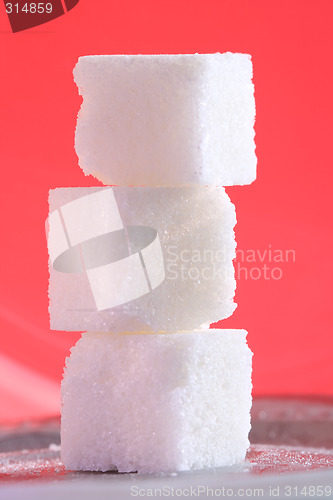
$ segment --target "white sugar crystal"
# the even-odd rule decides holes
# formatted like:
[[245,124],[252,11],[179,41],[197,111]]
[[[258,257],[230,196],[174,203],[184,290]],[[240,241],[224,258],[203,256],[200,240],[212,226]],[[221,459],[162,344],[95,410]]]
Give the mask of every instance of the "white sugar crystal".
[[256,177],[256,162],[253,125],[255,116],[254,88],[252,82],[252,65],[250,56],[245,54],[213,54],[110,56],[81,56],[74,70],[74,78],[83,97],[83,102],[78,118],[75,143],[80,165],[86,175],[92,174],[105,184],[160,186],[196,186],[200,185],[219,186],[250,184]]
[[71,331],[111,331],[115,332],[166,331],[179,331],[196,329],[230,316],[236,307],[233,299],[236,285],[232,260],[235,255],[235,242],[233,228],[236,222],[234,206],[223,188],[198,187],[194,188],[95,187],[91,188],[59,188],[50,191],[49,243],[50,263],[50,320],[52,329]]
[[246,343],[246,332],[242,330],[208,330],[210,331],[167,334],[137,334],[85,333],[72,350],[67,362],[61,390],[62,399],[61,458],[66,468],[74,470],[108,470],[117,469],[121,472],[137,471],[143,473],[211,468],[238,463],[244,460],[249,443],[251,396],[251,352]]

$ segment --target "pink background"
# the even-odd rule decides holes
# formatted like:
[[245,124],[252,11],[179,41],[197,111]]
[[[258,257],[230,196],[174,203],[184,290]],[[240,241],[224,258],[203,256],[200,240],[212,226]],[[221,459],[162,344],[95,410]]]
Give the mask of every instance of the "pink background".
[[[0,333],[0,420],[7,421],[59,413],[59,388],[65,357],[80,334],[49,331],[47,287],[48,274],[44,222],[47,216],[47,191],[53,187],[98,185],[95,180],[84,176],[78,165],[73,143],[75,123],[80,101],[71,71],[80,55],[107,53],[144,53],[245,52],[253,55],[257,110],[256,133],[258,164],[258,180],[250,186],[227,188],[237,210],[236,236],[240,250],[254,250],[256,262],[236,261],[241,268],[236,298],[239,305],[233,316],[218,325],[224,328],[244,328],[249,331],[248,342],[254,353],[254,394],[300,394],[333,395],[332,328],[332,232],[331,228],[332,134],[332,24],[333,4],[332,0],[283,0],[272,2],[262,0],[148,1],[81,1],[67,14],[45,25],[15,34],[11,33],[3,4],[0,5],[1,185]],[[273,262],[267,254],[261,263],[264,250],[280,250],[285,261],[287,249],[293,251],[288,262]],[[266,266],[266,280],[262,267]]]

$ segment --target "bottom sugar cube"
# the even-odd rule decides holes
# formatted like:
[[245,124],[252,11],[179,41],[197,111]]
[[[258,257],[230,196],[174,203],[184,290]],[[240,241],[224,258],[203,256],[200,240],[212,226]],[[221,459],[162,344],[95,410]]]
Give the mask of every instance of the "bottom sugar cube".
[[137,471],[141,473],[179,471],[211,468],[238,463],[244,460],[249,443],[251,396],[251,366],[252,354],[246,343],[246,332],[242,330],[201,330],[190,332],[167,334],[132,334],[84,333],[67,358],[65,372],[62,384],[61,458],[66,468],[73,470],[117,470],[121,472]]

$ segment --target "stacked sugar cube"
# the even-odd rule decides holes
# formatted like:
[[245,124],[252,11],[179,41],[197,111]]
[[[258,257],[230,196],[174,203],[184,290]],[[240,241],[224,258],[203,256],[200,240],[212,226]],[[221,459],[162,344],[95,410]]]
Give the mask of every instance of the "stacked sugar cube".
[[48,242],[50,261],[50,319],[52,329],[86,331],[67,359],[62,388],[61,456],[66,468],[77,470],[107,470],[151,472],[199,469],[234,464],[243,460],[249,443],[251,396],[251,353],[247,346],[245,330],[209,330],[209,324],[230,316],[236,307],[233,301],[236,286],[232,261],[235,255],[234,227],[236,220],[234,207],[222,186],[251,183],[257,175],[253,128],[255,112],[251,61],[248,55],[227,53],[200,55],[118,56],[89,56],[80,58],[73,75],[84,101],[78,116],[75,143],[80,165],[86,174],[92,174],[104,183],[105,187],[53,189],[49,197]]

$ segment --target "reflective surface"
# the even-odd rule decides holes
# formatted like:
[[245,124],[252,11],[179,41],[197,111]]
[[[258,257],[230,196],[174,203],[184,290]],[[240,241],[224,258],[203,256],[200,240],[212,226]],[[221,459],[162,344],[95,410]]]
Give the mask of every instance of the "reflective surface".
[[[333,451],[331,447],[333,431],[333,406],[331,401],[323,399],[309,400],[304,399],[263,398],[255,400],[252,413],[251,447],[243,464],[211,470],[157,475],[119,474],[115,472],[102,473],[65,471],[60,458],[59,431],[59,419],[22,425],[15,428],[3,427],[0,433],[0,446],[3,451],[0,455],[0,498],[7,499],[58,499],[114,498],[118,500],[136,497],[144,498],[173,497],[206,497],[255,496],[265,498],[277,497],[282,498],[333,498]],[[49,446],[38,450],[37,443]]]
[[[251,445],[244,463],[239,465],[224,467],[214,470],[222,475],[253,475],[271,472],[275,473],[299,471],[318,469],[333,469],[333,450],[313,449],[298,449],[290,447],[263,445]],[[56,445],[50,445],[50,449],[32,450],[24,450],[17,452],[4,453],[0,457],[0,478],[2,482],[7,481],[12,482],[42,478],[47,478],[55,480],[70,478],[106,477],[110,475],[123,476],[143,476],[135,474],[120,474],[111,471],[106,473],[92,472],[82,472],[66,471],[60,459],[60,447]],[[199,475],[198,470],[193,473],[180,473],[176,475],[183,476],[191,474]],[[176,477],[171,474],[165,474],[164,477]],[[148,478],[155,475],[147,475]]]

